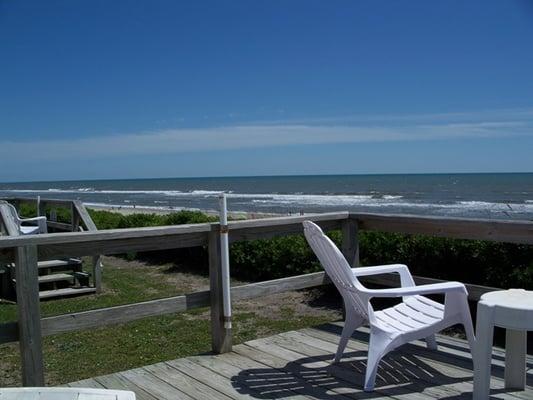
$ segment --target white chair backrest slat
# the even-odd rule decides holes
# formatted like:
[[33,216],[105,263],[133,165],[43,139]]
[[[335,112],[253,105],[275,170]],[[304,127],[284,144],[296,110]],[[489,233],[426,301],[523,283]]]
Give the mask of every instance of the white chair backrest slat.
[[363,287],[354,275],[347,261],[336,245],[323,232],[320,227],[310,221],[303,221],[304,233],[307,240],[326,272],[337,288],[344,299],[346,306],[352,306],[357,313],[365,319],[369,319],[368,312],[368,301],[365,296],[360,295]]

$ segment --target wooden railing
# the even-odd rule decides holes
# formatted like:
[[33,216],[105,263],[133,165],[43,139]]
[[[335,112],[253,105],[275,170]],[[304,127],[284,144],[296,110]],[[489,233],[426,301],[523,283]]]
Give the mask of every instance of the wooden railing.
[[[0,262],[16,262],[17,276],[21,280],[20,291],[20,300],[17,304],[19,319],[17,323],[7,323],[0,325],[0,344],[19,340],[22,359],[24,385],[43,385],[42,336],[127,322],[146,317],[181,312],[200,307],[211,306],[211,331],[213,351],[220,353],[230,351],[232,344],[232,331],[224,327],[222,315],[222,297],[220,243],[220,225],[216,223],[159,227],[79,232],[0,238]],[[37,259],[44,259],[99,254],[119,254],[128,252],[173,249],[206,245],[209,255],[210,290],[161,299],[49,317],[41,319],[38,300]],[[342,233],[342,252],[352,266],[359,266],[358,230],[369,230],[438,236],[454,238],[487,240],[516,243],[533,244],[533,221],[504,221],[374,214],[351,214],[347,212],[334,213],[230,222],[229,227],[230,242],[269,238],[302,233],[302,220],[313,220],[326,230],[340,229]],[[246,299],[294,290],[319,286],[329,282],[323,272],[302,275],[250,284],[230,288],[233,301]],[[378,277],[368,277],[366,281],[388,285],[398,284],[394,273]],[[481,294],[494,288],[472,285],[467,285],[471,299],[478,299]],[[439,280],[415,276],[416,283],[433,283]]]

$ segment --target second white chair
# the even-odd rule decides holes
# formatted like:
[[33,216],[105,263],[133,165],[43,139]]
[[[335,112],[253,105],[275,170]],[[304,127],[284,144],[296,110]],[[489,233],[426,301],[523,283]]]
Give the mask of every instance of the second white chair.
[[[23,219],[19,217],[16,208],[11,204],[7,203],[8,207],[11,212],[13,219],[17,225],[20,234],[23,235],[36,234],[43,233],[47,233],[47,222],[46,217],[42,216],[30,218]],[[23,223],[29,224],[31,225],[23,225]]]
[[[429,348],[436,349],[437,345],[434,334],[452,325],[460,324],[464,326],[471,349],[474,345],[474,336],[471,317],[467,300],[467,290],[461,282],[449,282],[416,286],[407,266],[399,264],[351,268],[343,255],[337,247],[322,231],[317,225],[309,221],[303,222],[305,237],[328,275],[339,291],[344,301],[346,313],[345,323],[334,361],[339,362],[350,337],[357,328],[364,324],[370,324],[370,336],[364,390],[373,391],[378,365],[384,354],[412,340],[425,339]],[[356,278],[360,276],[391,273],[399,273],[402,287],[387,289],[368,289]],[[398,305],[375,312],[369,300],[376,297],[385,298],[402,297],[403,301]],[[423,296],[429,294],[445,294],[444,304],[435,301]]]

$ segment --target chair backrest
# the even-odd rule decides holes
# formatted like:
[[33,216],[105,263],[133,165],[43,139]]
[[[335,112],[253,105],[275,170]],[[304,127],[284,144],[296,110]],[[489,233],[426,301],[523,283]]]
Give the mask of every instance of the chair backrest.
[[360,291],[363,287],[354,275],[346,259],[336,245],[323,232],[320,227],[310,221],[303,221],[304,233],[307,240],[326,272],[337,288],[344,299],[346,308],[351,305],[357,313],[368,320],[368,301],[361,295]]
[[9,211],[10,210],[13,217],[19,227],[20,227],[21,223],[21,221],[20,217],[19,217],[16,209],[12,204],[8,203],[7,203]]

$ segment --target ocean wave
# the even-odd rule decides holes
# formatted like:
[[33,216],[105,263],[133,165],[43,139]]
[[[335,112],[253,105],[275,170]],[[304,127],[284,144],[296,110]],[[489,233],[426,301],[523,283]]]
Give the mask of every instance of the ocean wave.
[[[283,209],[288,210],[311,209],[328,211],[328,208],[344,209],[379,209],[394,212],[437,213],[460,215],[498,214],[503,216],[517,214],[533,214],[533,200],[529,199],[519,203],[497,202],[474,200],[466,200],[445,202],[433,201],[429,199],[412,199],[393,193],[388,194],[374,191],[367,194],[305,194],[300,192],[284,194],[278,193],[241,193],[227,192],[227,196],[232,202],[235,207],[247,209]],[[215,199],[223,191],[198,189],[189,191],[169,190],[124,190],[96,189],[92,187],[86,187],[63,189],[55,187],[41,190],[29,189],[20,189],[0,190],[2,194],[31,193],[35,195],[50,193],[77,194],[82,200],[86,199],[89,204],[96,204],[120,207],[125,207],[124,203],[135,204],[139,207],[151,207],[142,205],[149,201],[153,204],[172,204],[171,199],[185,199],[190,203],[211,204],[211,199]],[[171,205],[164,207],[153,206],[154,209],[168,209]],[[116,206],[108,203],[122,202]],[[110,195],[123,196],[116,198]],[[133,196],[143,196],[137,199]],[[108,195],[104,200],[103,195]]]
[[89,207],[111,209],[115,208],[118,209],[138,209],[143,210],[166,211],[179,211],[184,210],[197,211],[201,211],[199,208],[189,207],[158,206],[142,205],[135,205],[115,204],[96,202],[84,202],[84,205]]

